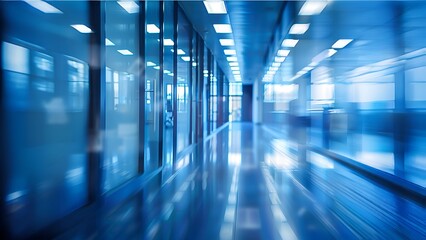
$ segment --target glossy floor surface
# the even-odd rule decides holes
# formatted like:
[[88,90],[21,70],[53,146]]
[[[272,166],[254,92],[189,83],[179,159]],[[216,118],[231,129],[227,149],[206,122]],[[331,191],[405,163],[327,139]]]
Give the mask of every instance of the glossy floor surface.
[[[172,172],[160,174],[147,185],[141,192],[114,209],[104,209],[59,237],[59,239],[330,239],[334,238],[397,239],[426,239],[425,211],[424,204],[406,198],[390,189],[384,187],[331,160],[317,154],[304,151],[302,146],[290,142],[273,136],[266,127],[243,123],[230,125],[206,141],[192,152],[175,163]],[[306,161],[296,160],[302,156],[306,156]]]

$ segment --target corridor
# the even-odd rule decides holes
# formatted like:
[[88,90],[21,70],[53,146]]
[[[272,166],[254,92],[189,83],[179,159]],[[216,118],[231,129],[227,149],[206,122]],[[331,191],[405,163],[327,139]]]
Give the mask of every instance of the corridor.
[[306,161],[301,162],[298,158],[303,150],[283,136],[282,138],[268,127],[255,125],[248,123],[233,123],[225,126],[189,153],[178,160],[175,166],[176,170],[172,175],[158,174],[137,194],[115,208],[104,207],[64,234],[59,239],[306,239],[377,239],[381,238],[396,239],[421,239],[426,237],[426,230],[424,202],[420,203],[383,187],[378,183],[330,159],[312,152],[306,152]]

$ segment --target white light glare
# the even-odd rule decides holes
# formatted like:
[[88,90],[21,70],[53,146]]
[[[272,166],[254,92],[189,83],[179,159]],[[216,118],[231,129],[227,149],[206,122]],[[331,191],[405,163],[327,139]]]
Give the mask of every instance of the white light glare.
[[139,6],[136,2],[132,1],[118,1],[117,3],[127,12],[130,14],[134,13],[138,13],[139,11]]
[[290,28],[289,33],[292,34],[298,34],[300,35],[305,33],[309,28],[310,24],[292,24],[294,25]]
[[227,11],[225,5],[223,1],[211,1],[207,0],[202,2],[204,3],[206,9],[209,14],[227,14]]
[[64,13],[55,7],[44,1],[38,0],[24,0],[26,3],[40,11],[44,13]]
[[221,39],[219,40],[221,45],[224,46],[234,46],[234,40],[232,39]]
[[216,33],[232,33],[231,25],[229,24],[213,24],[214,30],[215,28]]
[[236,50],[231,49],[227,49],[225,50],[224,51],[225,55],[235,55],[236,54]]
[[75,24],[70,26],[72,27],[81,33],[92,33],[92,30],[88,27],[86,25],[80,24]]
[[227,57],[227,61],[230,62],[234,62],[238,61],[237,58],[238,57]]
[[239,70],[239,67],[237,66],[233,66],[235,67],[231,67],[231,70]]
[[182,49],[178,49],[177,52],[178,55],[184,55],[185,53]]
[[182,60],[187,62],[190,61],[190,57],[188,56],[182,56],[181,58]]
[[277,55],[280,56],[284,56],[284,57],[288,56],[288,55],[290,52],[290,50],[278,50]]
[[123,50],[116,50],[123,55],[132,55],[134,54],[130,51],[126,49],[121,49]]
[[279,62],[273,62],[272,65],[274,67],[280,67],[281,65],[281,63]]
[[284,62],[285,58],[286,57],[275,57],[275,62],[279,62],[280,63]]
[[174,44],[174,42],[170,39],[164,39],[164,46],[173,46]]
[[240,71],[232,71],[234,75],[239,75],[240,73]]
[[229,62],[229,64],[231,67],[234,66],[238,66],[238,62]]
[[326,6],[327,4],[327,2],[323,0],[324,1],[318,0],[309,0],[305,2],[301,9],[299,13],[299,15],[317,15],[321,13]]
[[341,39],[337,41],[332,45],[332,48],[339,49],[346,47],[349,43],[353,41],[353,39]]
[[146,65],[149,66],[156,66],[156,64],[150,61],[147,61]]
[[332,49],[327,49],[323,51],[315,56],[312,60],[313,63],[319,63],[325,59],[330,57],[334,55],[337,51],[338,50]]
[[159,33],[160,31],[160,29],[154,24],[147,24],[147,32],[150,33]]
[[285,47],[295,47],[299,40],[295,39],[284,39],[282,43],[282,46]]
[[107,38],[105,38],[105,46],[114,46],[115,44]]

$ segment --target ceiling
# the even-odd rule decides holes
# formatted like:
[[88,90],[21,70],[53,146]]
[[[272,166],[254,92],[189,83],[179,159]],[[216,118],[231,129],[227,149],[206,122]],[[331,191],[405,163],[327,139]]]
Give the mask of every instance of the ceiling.
[[[233,38],[235,42],[235,47],[237,54],[242,80],[244,84],[250,84],[257,78],[261,77],[264,67],[266,54],[270,45],[274,33],[280,18],[285,1],[225,1],[228,14],[208,14],[206,9],[202,1],[180,1],[180,5],[198,33],[199,33],[206,43],[206,45],[212,52],[219,65],[229,79],[233,80],[232,73],[223,50],[231,48],[221,46],[218,40],[222,38]],[[220,23],[231,23],[233,34],[217,34],[212,25]]]

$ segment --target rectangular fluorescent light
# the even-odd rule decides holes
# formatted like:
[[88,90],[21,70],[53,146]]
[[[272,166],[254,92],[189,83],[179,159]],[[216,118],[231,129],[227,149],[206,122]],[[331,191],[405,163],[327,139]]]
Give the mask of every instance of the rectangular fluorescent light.
[[75,24],[70,26],[72,27],[81,33],[92,33],[92,30],[88,27],[86,25],[80,24]]
[[123,55],[132,55],[134,54],[130,51],[126,49],[122,49],[120,50],[116,50]]
[[185,53],[182,49],[178,49],[177,52],[178,55],[185,55]]
[[280,56],[284,56],[284,57],[288,56],[288,55],[290,52],[290,50],[278,50],[277,55]]
[[234,75],[239,75],[240,73],[240,71],[232,71]]
[[277,71],[278,69],[278,67],[274,67],[272,66],[268,69],[271,71]]
[[274,67],[280,67],[281,65],[281,63],[279,62],[273,62],[272,65]]
[[132,1],[118,1],[117,3],[127,12],[130,14],[134,13],[138,13],[139,11],[139,6],[136,2]]
[[172,73],[168,70],[164,70],[163,72],[166,74]]
[[238,66],[238,62],[229,62],[229,64],[231,67],[234,66]]
[[286,57],[275,57],[274,61],[275,59],[275,62],[279,62],[280,63],[284,62],[285,58]]
[[164,43],[163,41],[164,45],[165,46],[173,46],[174,44],[174,42],[170,39],[164,39]]
[[338,50],[332,49],[327,49],[323,51],[316,55],[312,60],[312,62],[319,63],[325,59],[330,57],[334,55],[337,51]]
[[150,61],[147,61],[146,65],[149,66],[156,66],[156,64]]
[[160,68],[160,66],[157,66],[153,67],[154,69],[159,70]]
[[209,14],[227,14],[227,11],[225,6],[224,1],[220,1],[214,0],[216,1],[209,1],[207,0],[202,2],[204,3],[206,9]]
[[341,39],[337,41],[332,45],[332,48],[339,49],[346,47],[349,43],[353,41],[353,39]]
[[219,40],[221,45],[224,46],[234,46],[234,40],[232,39],[221,39]]
[[172,77],[175,75],[172,73],[170,73],[166,74]]
[[64,13],[55,7],[44,1],[38,0],[24,0],[25,2],[34,8],[35,8],[40,11],[44,13],[53,13],[57,14],[60,13]]
[[105,38],[105,46],[114,46],[115,44],[107,38]]
[[309,28],[310,24],[292,24],[294,25],[290,28],[289,33],[292,34],[304,34]]
[[231,25],[229,24],[213,24],[214,30],[215,28],[216,33],[232,33]]
[[190,61],[190,57],[188,56],[182,56],[181,58],[182,60],[187,62]]
[[284,39],[281,45],[284,47],[295,47],[299,40],[295,39]]
[[236,54],[236,50],[231,49],[227,49],[225,50],[224,51],[225,55],[235,55]]
[[238,61],[237,58],[238,57],[227,57],[227,61],[230,62],[234,62]]
[[239,70],[239,67],[238,66],[235,66],[231,67],[231,70]]
[[299,12],[299,15],[307,16],[308,15],[317,15],[321,13],[325,7],[326,7],[327,3],[325,0],[321,1],[322,0],[307,0],[302,7]]
[[159,33],[160,31],[160,29],[154,24],[147,24],[147,32],[150,33]]

